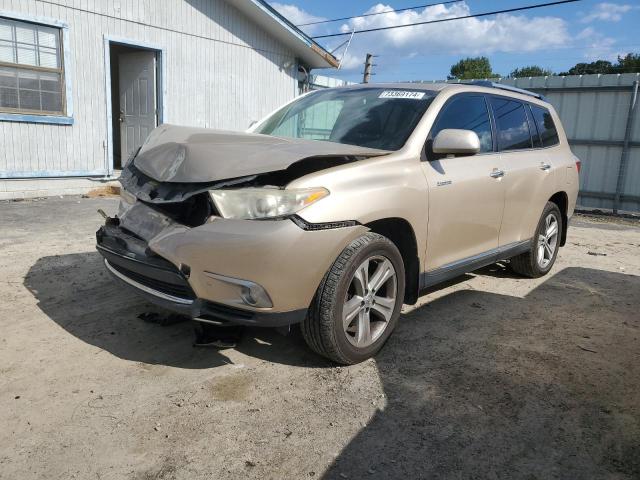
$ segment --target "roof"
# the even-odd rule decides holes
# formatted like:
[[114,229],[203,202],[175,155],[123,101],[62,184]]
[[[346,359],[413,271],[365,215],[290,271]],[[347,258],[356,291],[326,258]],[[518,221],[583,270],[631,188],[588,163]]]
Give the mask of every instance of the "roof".
[[439,91],[449,86],[451,84],[443,83],[432,83],[410,82],[387,82],[383,83],[353,83],[335,88],[374,88],[397,89],[424,91]]
[[534,103],[548,103],[547,99],[541,95],[530,91],[505,85],[494,83],[490,85],[484,82],[478,83],[468,82],[470,83],[430,82],[400,82],[396,83],[380,83],[354,84],[336,88],[346,89],[361,88],[373,88],[396,89],[412,90],[430,92],[439,92],[453,89],[463,91],[479,92],[504,95],[512,96],[516,98]]
[[225,0],[239,10],[249,18],[258,24],[270,34],[291,49],[296,55],[301,60],[310,68],[337,68],[340,62],[330,53],[313,40],[263,0]]

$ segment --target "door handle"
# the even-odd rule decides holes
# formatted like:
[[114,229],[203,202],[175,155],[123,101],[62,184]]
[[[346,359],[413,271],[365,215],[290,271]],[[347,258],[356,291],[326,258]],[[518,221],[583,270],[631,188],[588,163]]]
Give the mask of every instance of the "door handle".
[[122,123],[125,121],[125,112],[122,110],[120,110],[119,115],[119,122]]
[[551,165],[543,162],[540,166],[540,169],[544,171],[547,171],[551,169]]
[[493,178],[499,178],[504,176],[505,174],[505,172],[503,170],[495,169],[488,175]]

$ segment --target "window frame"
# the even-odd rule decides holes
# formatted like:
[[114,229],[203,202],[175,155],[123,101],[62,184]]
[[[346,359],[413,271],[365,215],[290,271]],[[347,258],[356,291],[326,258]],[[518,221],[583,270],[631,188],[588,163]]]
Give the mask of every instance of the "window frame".
[[[526,114],[532,141],[532,149],[538,149],[543,147],[542,138],[537,124],[533,115],[532,109],[532,105],[528,102],[525,106],[525,110]],[[534,137],[533,132],[535,132],[535,136],[537,140],[538,145],[537,146]]]
[[51,18],[27,15],[0,10],[0,17],[8,20],[33,24],[58,29],[60,37],[60,68],[56,69],[3,62],[0,62],[0,66],[22,70],[52,73],[57,73],[61,75],[61,92],[62,112],[53,112],[15,109],[7,108],[0,108],[0,122],[15,122],[38,123],[66,125],[72,125],[74,121],[73,112],[73,104],[71,92],[71,57],[69,47],[69,27],[67,23]]
[[[558,129],[556,121],[548,108],[544,106],[535,104],[529,104],[530,111],[532,120],[540,139],[540,145],[539,149],[543,149],[552,148],[558,147],[562,143],[560,133]],[[533,113],[533,108],[535,107],[543,110],[550,115],[555,129],[557,138],[557,142],[552,145],[544,146],[543,136],[538,127],[538,122],[537,122]]]
[[[551,111],[547,106],[534,103],[521,99],[505,95],[495,94],[487,94],[488,97],[498,97],[522,103],[525,107],[525,113],[527,114],[531,139],[533,145],[533,134],[538,135],[540,142],[540,147],[533,146],[528,149],[512,150],[501,150],[498,144],[496,152],[504,154],[519,152],[526,150],[538,150],[555,148],[563,144],[557,125],[558,123],[551,113]],[[548,146],[544,146],[542,140],[542,136],[538,129],[536,121],[532,111],[533,107],[536,107],[544,110],[551,115],[558,138],[558,142],[553,145]],[[497,124],[494,118],[493,111],[493,107],[491,105],[490,113],[492,118],[492,122],[495,126],[494,134],[496,139],[496,144],[498,140]],[[532,133],[532,126],[534,127],[536,133]]]
[[492,149],[485,152],[479,152],[473,155],[464,155],[471,157],[494,154],[498,152],[498,143],[496,126],[492,108],[487,94],[483,92],[461,92],[453,95],[448,98],[439,110],[429,129],[429,132],[425,141],[425,156],[428,161],[435,161],[446,157],[436,155],[431,151],[431,147],[433,140],[433,132],[435,127],[442,116],[446,108],[452,103],[460,98],[469,97],[483,97],[489,120],[491,131]]
[[[527,111],[529,103],[520,99],[502,95],[490,95],[490,97],[502,99],[520,104],[523,108],[525,119],[529,133],[530,146],[526,148],[516,149],[503,149],[500,143],[499,132],[499,126],[497,120],[495,120],[496,135],[497,151],[500,153],[507,153],[527,151],[536,149],[540,147],[534,147],[533,136],[531,125]],[[489,103],[492,114],[495,118],[493,105],[490,100]],[[537,126],[535,132],[537,135]]]

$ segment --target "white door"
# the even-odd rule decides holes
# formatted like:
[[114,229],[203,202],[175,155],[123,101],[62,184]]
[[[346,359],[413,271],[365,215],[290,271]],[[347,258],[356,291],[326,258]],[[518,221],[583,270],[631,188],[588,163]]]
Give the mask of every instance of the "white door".
[[150,132],[157,126],[156,83],[156,56],[154,52],[143,51],[134,53],[124,53],[119,55],[119,69],[120,109],[119,116],[121,128],[121,158],[123,163],[141,146]]

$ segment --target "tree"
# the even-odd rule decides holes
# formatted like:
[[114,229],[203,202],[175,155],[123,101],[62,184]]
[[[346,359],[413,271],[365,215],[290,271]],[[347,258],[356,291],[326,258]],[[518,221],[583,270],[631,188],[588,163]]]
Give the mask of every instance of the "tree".
[[611,62],[606,60],[597,60],[590,63],[577,63],[574,67],[570,68],[568,72],[561,73],[561,75],[575,75],[598,74],[604,74],[613,72],[613,66]]
[[636,54],[628,53],[625,57],[618,56],[618,60],[616,65],[614,66],[615,72],[610,73],[635,73],[640,72],[640,54]]
[[461,60],[452,66],[450,72],[449,80],[458,79],[458,80],[473,79],[496,78],[501,76],[499,74],[492,72],[491,64],[487,57],[477,57],[473,58],[469,57]]
[[604,60],[599,60],[589,63],[579,63],[565,72],[560,73],[559,75],[575,75],[598,74],[623,73],[635,73],[640,72],[640,54],[627,53],[624,57],[618,56],[617,61],[614,65],[610,61]]
[[526,66],[521,68],[517,68],[512,71],[509,76],[513,78],[524,77],[549,76],[554,74],[551,71],[536,65],[532,65],[530,66]]

